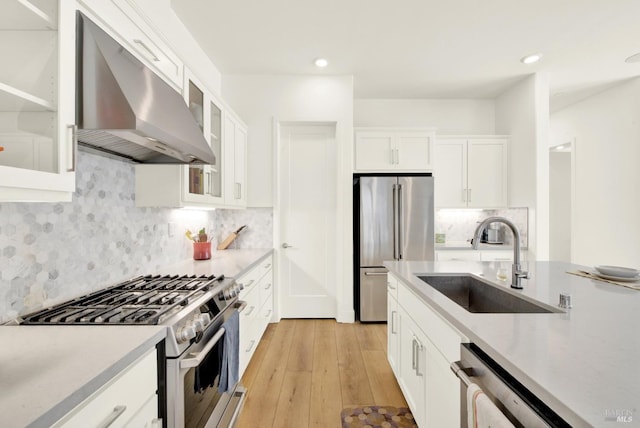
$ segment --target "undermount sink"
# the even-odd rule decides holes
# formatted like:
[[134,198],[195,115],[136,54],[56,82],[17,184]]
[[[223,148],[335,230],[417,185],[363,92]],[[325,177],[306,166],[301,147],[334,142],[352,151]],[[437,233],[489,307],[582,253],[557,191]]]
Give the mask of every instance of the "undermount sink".
[[498,286],[481,280],[469,275],[417,275],[420,279],[469,312],[474,313],[562,313],[563,311],[541,303],[536,303],[502,289]]

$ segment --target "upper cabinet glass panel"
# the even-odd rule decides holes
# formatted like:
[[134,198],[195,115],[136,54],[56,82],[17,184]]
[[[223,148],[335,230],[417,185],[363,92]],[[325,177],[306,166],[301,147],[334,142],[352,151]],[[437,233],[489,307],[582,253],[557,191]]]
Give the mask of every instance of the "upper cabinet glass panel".
[[209,192],[211,196],[218,197],[222,197],[222,170],[223,166],[222,157],[222,142],[221,138],[222,124],[222,111],[214,102],[210,102],[210,126],[209,141],[215,157],[215,164],[210,166],[211,182],[211,187]]
[[2,62],[0,69],[0,166],[4,166],[53,173],[57,173],[60,169],[58,127],[58,13],[56,0],[5,0],[2,5],[2,12],[0,16],[0,55]]

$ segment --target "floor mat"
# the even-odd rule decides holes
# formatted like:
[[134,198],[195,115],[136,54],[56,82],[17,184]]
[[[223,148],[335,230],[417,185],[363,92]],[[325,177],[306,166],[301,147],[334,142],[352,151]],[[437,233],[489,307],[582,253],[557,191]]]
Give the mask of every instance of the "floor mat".
[[417,428],[414,418],[409,409],[390,406],[366,406],[361,407],[342,409],[341,416],[342,428]]

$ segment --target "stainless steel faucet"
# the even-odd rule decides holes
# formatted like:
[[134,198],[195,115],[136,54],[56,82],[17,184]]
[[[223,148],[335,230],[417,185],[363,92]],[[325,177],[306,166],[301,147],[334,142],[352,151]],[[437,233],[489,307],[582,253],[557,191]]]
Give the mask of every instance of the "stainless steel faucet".
[[521,282],[521,278],[529,279],[529,272],[521,270],[520,259],[520,234],[516,225],[506,218],[494,216],[495,217],[489,217],[480,223],[476,228],[472,242],[473,249],[477,249],[481,239],[481,235],[484,229],[491,223],[498,222],[504,224],[510,228],[514,237],[514,257],[512,268],[512,282],[511,287],[515,289],[523,289]]

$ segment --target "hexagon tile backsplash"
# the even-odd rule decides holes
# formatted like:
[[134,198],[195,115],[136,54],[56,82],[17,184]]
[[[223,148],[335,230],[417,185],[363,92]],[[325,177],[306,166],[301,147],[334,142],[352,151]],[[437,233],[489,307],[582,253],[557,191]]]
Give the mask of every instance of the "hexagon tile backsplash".
[[[188,229],[194,230],[205,227],[217,237],[224,234],[226,225],[233,223],[234,211],[225,210],[207,211],[135,207],[135,172],[134,165],[84,152],[79,152],[76,177],[77,190],[71,203],[0,203],[0,322],[7,321],[18,316],[119,282],[138,275],[156,273],[164,266],[191,257],[192,248],[183,233]],[[250,209],[238,212],[244,222],[250,221],[260,233],[245,235],[236,248],[262,248],[272,246],[272,209]],[[169,222],[173,227],[173,236],[169,236]]]

